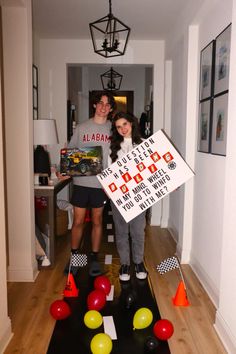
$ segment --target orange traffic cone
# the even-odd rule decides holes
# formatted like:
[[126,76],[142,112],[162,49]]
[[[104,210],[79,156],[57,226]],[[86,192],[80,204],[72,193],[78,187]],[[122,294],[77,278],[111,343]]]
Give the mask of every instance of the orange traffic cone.
[[90,222],[91,220],[90,211],[88,208],[86,211],[85,218],[85,222]]
[[188,306],[190,305],[188,300],[186,291],[183,280],[182,282],[181,280],[180,282],[177,289],[175,296],[172,300],[174,305],[177,306]]
[[79,291],[76,286],[73,275],[70,273],[69,273],[66,285],[63,293],[65,297],[77,297],[79,292]]

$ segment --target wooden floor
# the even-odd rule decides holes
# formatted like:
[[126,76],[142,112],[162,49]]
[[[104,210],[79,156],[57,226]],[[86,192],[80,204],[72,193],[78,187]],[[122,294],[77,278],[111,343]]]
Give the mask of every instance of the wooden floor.
[[[182,266],[188,292],[188,298],[191,305],[187,307],[180,307],[172,305],[172,298],[175,294],[180,280],[178,270],[174,270],[162,276],[156,272],[155,266],[164,259],[175,254],[175,244],[167,230],[151,226],[147,227],[145,251],[145,260],[154,292],[162,318],[166,318],[173,323],[175,332],[168,342],[172,354],[227,354],[224,349],[213,327],[216,310],[189,266]],[[66,279],[62,272],[69,253],[69,235],[58,238],[56,264],[53,269],[42,269],[34,283],[8,283],[8,290],[9,314],[12,322],[12,328],[14,335],[4,354],[46,354],[51,335],[55,322],[49,313],[50,304],[55,300],[61,298]]]

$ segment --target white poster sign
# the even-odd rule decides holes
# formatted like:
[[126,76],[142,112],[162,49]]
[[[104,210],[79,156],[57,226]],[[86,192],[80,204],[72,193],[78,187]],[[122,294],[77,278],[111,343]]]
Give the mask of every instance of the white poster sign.
[[161,129],[129,152],[106,169],[101,172],[97,177],[108,195],[120,212],[124,219],[128,222],[144,211],[149,208],[164,197],[191,178],[194,174],[174,147]]

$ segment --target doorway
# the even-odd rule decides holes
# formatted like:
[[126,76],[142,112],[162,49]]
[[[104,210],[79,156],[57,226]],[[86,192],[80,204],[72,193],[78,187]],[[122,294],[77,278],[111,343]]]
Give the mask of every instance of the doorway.
[[[98,91],[102,92],[101,83],[101,72],[107,69],[107,65],[101,64],[67,64],[67,123],[68,141],[73,131],[73,127],[86,120],[94,114],[90,103],[92,93]],[[140,119],[142,114],[145,110],[146,105],[150,105],[151,101],[153,84],[153,66],[145,64],[121,64],[114,67],[123,76],[121,89],[118,91],[112,91],[116,99],[118,105],[117,110],[128,112]]]

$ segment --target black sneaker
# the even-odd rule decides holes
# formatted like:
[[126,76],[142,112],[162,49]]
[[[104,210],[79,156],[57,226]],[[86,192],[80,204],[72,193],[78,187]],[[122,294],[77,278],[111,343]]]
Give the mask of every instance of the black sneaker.
[[72,253],[71,254],[70,260],[67,264],[64,270],[65,275],[66,274],[70,273],[74,275],[76,275],[80,267],[83,267],[87,265],[87,256],[86,254]]
[[95,277],[101,275],[102,273],[100,264],[98,260],[98,252],[93,252],[93,250],[90,254],[89,259],[90,257],[89,264],[89,274],[90,276]]
[[89,266],[89,275],[93,277],[94,277],[98,276],[102,274],[101,267],[98,261],[96,260],[92,260]]
[[145,267],[142,261],[141,263],[137,264],[135,264],[135,270],[137,279],[141,279],[142,280],[147,278],[147,272]]
[[121,265],[121,267],[119,271],[119,279],[122,281],[129,281],[130,279],[130,266],[125,264]]

